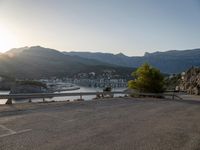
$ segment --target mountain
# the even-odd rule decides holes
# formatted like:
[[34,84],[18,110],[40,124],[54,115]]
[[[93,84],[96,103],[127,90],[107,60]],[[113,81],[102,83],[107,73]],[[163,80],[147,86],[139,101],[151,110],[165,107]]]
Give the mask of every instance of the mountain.
[[35,46],[31,47],[27,47],[12,49],[0,55],[0,75],[4,75],[13,76],[19,78],[46,78],[54,76],[60,77],[67,76],[72,76],[78,73],[96,72],[98,74],[102,73],[106,70],[114,70],[115,73],[122,75],[129,74],[135,69],[128,67],[121,67],[114,65],[109,64],[95,60],[88,59],[77,56],[72,56],[66,55],[59,51],[52,49],[42,47],[38,46]]
[[11,76],[19,78],[46,78],[54,76],[60,77],[69,76],[73,76],[76,74],[81,73],[96,72],[97,74],[101,74],[108,70],[112,70],[115,74],[123,76],[129,76],[134,69],[139,66],[145,62],[147,62],[161,70],[161,72],[168,73],[179,73],[188,69],[193,66],[200,66],[200,49],[184,50],[183,51],[173,50],[165,52],[161,52],[147,53],[143,56],[130,57],[125,55],[121,53],[117,54],[105,53],[76,52],[61,52],[57,50],[53,49],[46,48],[38,46],[34,46],[32,47],[25,47],[12,49],[6,52],[0,54],[0,75]]
[[64,54],[72,56],[78,56],[84,58],[96,60],[105,62],[106,63],[117,65],[128,67],[137,67],[146,62],[150,64],[155,67],[160,68],[161,72],[168,73],[179,73],[186,70],[191,67],[194,66],[200,66],[200,49],[194,49],[190,50],[174,50],[163,52],[145,53],[145,55],[144,56],[140,56],[130,57],[125,55],[121,53],[114,55],[116,54],[106,53],[101,53],[81,52],[63,52]]

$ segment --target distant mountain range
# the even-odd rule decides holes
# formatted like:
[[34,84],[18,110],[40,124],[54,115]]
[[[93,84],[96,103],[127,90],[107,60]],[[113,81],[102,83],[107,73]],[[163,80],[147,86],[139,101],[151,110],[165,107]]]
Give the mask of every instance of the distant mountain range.
[[110,53],[101,53],[81,52],[63,52],[64,54],[72,56],[78,56],[84,58],[96,60],[111,64],[128,67],[137,67],[146,62],[150,64],[155,67],[159,68],[163,73],[179,73],[186,70],[191,67],[194,66],[200,66],[200,49],[193,49],[191,50],[174,50],[163,52],[145,53],[145,55],[143,56],[130,57],[125,55],[121,53],[115,55]]
[[103,74],[106,70],[110,70],[118,75],[125,76],[130,76],[131,72],[135,70],[135,68],[139,66],[145,62],[149,63],[155,67],[159,68],[163,73],[179,73],[186,70],[192,66],[200,66],[200,49],[186,50],[179,51],[175,50],[164,52],[147,53],[143,56],[131,57],[125,55],[121,53],[117,54],[105,53],[76,52],[61,52],[57,50],[37,46],[27,47],[12,49],[4,53],[0,54],[0,75],[6,75],[15,77],[20,78],[46,78],[54,76],[60,77],[69,76],[74,76],[75,74],[82,73],[96,72],[98,74]]
[[111,70],[117,74],[124,76],[129,75],[135,68],[118,66],[104,62],[99,61],[97,60],[84,58],[77,56],[66,55],[59,51],[52,49],[42,47],[38,46],[34,46],[32,47],[27,47],[12,49],[6,52],[7,53],[0,54],[0,76],[4,75],[16,77],[21,79],[28,78],[28,79],[33,78],[46,78],[54,76],[59,77],[73,76],[78,73],[83,73],[96,72],[97,74],[101,74],[107,70]]

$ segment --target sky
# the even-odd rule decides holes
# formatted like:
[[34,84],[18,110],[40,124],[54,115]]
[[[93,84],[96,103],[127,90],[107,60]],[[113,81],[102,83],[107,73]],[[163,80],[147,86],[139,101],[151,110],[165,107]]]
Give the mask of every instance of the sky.
[[172,50],[178,49],[178,50],[198,48],[200,47],[200,0],[0,0],[0,53],[13,48],[38,45],[64,51],[84,51],[113,53],[116,54],[120,52],[130,56],[139,56],[144,54],[144,52],[150,52]]

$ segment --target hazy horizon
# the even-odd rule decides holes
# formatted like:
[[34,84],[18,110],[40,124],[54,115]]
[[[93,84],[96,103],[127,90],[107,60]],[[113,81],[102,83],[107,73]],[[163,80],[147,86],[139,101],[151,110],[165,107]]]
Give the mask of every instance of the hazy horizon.
[[110,1],[102,0],[103,1],[95,0],[44,0],[40,1],[30,0],[0,0],[0,52],[4,52],[12,48],[16,48],[20,47],[38,45],[63,51],[84,51],[110,53],[116,54],[121,52],[126,55],[131,56],[142,56],[146,52],[150,52],[174,50],[194,49],[200,47],[199,38],[200,40],[200,21],[199,17],[200,9],[200,0],[170,0],[166,1],[152,0],[108,0]]

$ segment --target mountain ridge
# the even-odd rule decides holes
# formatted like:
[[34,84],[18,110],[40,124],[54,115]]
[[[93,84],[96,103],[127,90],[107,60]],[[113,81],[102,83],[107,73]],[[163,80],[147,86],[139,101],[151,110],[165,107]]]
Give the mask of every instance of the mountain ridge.
[[170,50],[165,52],[161,52],[159,51],[151,53],[147,52],[142,56],[127,56],[121,53],[117,54],[108,53],[104,53],[80,52],[63,52],[64,54],[74,56],[79,56],[84,58],[93,59],[106,62],[107,63],[121,66],[132,67],[136,68],[137,67],[146,62],[150,64],[155,67],[159,68],[162,72],[167,73],[179,73],[186,70],[191,67],[194,66],[200,66],[200,59],[199,61],[200,55],[200,48],[195,48],[197,49],[181,50]]
[[[88,70],[88,71],[97,70],[103,71],[103,68],[124,68],[128,69],[130,74],[130,68],[135,68],[131,70],[133,70],[142,64],[146,62],[157,68],[161,69],[161,72],[169,74],[174,73],[179,73],[188,69],[193,66],[200,66],[200,49],[180,50],[172,50],[164,52],[159,51],[151,53],[146,52],[143,56],[127,56],[122,53],[114,54],[110,53],[94,52],[76,52],[74,51],[70,52],[55,50],[57,49],[46,48],[39,46],[32,46],[28,47],[15,48],[8,51],[0,54],[0,74],[16,74],[19,78],[19,76],[30,77],[48,77],[48,73],[50,76],[59,75],[70,75]],[[37,72],[37,74],[31,73],[29,72]],[[58,70],[58,73],[52,69]],[[31,66],[31,69],[26,66]]]
[[79,73],[84,72],[90,72],[94,71],[98,74],[99,72],[99,74],[103,73],[106,69],[109,70],[115,70],[116,74],[124,74],[125,76],[125,73],[130,74],[134,69],[135,68],[126,67],[122,67],[110,64],[105,63],[100,61],[88,59],[77,56],[72,56],[66,55],[59,51],[54,49],[46,48],[39,46],[33,46],[31,47],[27,47],[15,49],[12,49],[1,55],[0,56],[0,74],[3,75],[12,75],[18,78],[46,78],[54,76],[61,77],[72,76]]

